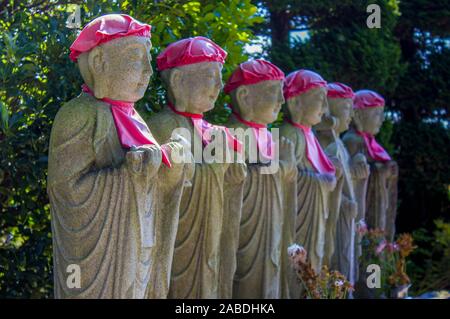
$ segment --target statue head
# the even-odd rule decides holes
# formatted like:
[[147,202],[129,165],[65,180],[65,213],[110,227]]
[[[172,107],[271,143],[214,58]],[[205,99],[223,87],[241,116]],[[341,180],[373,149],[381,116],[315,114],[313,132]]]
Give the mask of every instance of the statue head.
[[327,86],[328,91],[327,93],[327,97],[330,115],[334,118],[335,122],[334,130],[339,134],[348,130],[351,120],[353,112],[353,103],[354,93],[351,88],[341,83],[329,83]]
[[234,111],[238,113],[244,120],[266,125],[275,121],[283,103],[284,103],[283,90],[284,73],[278,67],[267,61],[258,59],[245,62],[241,64],[233,73],[229,79],[224,89],[225,93],[230,94]]
[[313,126],[321,122],[322,117],[328,110],[326,81],[318,74],[314,72],[306,70],[300,70],[290,73],[286,78],[284,88],[284,95],[286,99],[287,112],[288,117],[294,122],[307,126]]
[[171,44],[158,56],[157,60],[158,68],[161,72],[162,79],[167,91],[167,97],[177,111],[201,114],[213,109],[214,105],[223,86],[222,79],[222,69],[227,53],[219,46],[207,38],[201,37],[194,37],[181,40]]
[[353,104],[354,113],[353,116],[353,123],[355,127],[358,131],[366,132],[372,135],[376,135],[379,131],[383,123],[384,119],[384,108],[385,102],[383,98],[377,93],[373,91],[367,90],[360,90],[355,93]]
[[106,98],[131,102],[135,102],[143,97],[148,85],[152,73],[150,49],[151,49],[150,32],[151,26],[141,23],[129,16],[121,14],[110,14],[95,19],[85,27],[70,48],[71,52],[70,56],[73,61],[77,62],[82,76],[86,84],[93,92],[96,98]]
[[186,65],[164,70],[160,73],[167,91],[167,95],[168,99],[178,111],[201,114],[214,108],[214,105],[223,86],[222,79],[222,64],[218,62],[201,62],[199,63]]

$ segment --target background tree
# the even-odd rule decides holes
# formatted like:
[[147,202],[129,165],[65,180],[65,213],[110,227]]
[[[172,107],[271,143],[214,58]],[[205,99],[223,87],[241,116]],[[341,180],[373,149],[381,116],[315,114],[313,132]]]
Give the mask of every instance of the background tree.
[[[295,69],[308,68],[317,71],[327,80],[347,83],[356,90],[364,88],[374,89],[386,97],[388,119],[383,126],[380,139],[400,165],[399,190],[399,205],[397,223],[398,232],[412,231],[420,227],[430,241],[421,241],[425,249],[431,248],[434,237],[430,233],[441,233],[435,227],[434,219],[441,218],[448,222],[450,203],[450,139],[448,123],[449,117],[450,71],[450,2],[444,0],[430,1],[422,0],[400,1],[391,0],[367,1],[335,1],[319,0],[307,1],[301,0],[283,1],[254,1],[261,6],[260,13],[265,19],[264,24],[258,25],[255,30],[258,35],[270,37],[270,43],[266,49],[269,58],[288,72]],[[381,29],[369,29],[366,25],[367,5],[377,3],[381,9]],[[424,265],[423,258],[443,258],[443,249],[440,257],[417,254],[416,263]],[[297,31],[307,31],[306,38],[294,40],[292,35]],[[438,281],[448,287],[449,279]],[[448,272],[440,271],[439,275],[448,276]],[[448,265],[448,257],[441,260]],[[424,279],[418,275],[417,281]]]

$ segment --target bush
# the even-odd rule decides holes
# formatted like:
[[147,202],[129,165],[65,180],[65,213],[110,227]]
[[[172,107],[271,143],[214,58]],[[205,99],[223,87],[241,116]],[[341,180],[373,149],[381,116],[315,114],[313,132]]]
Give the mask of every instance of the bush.
[[429,291],[446,290],[450,290],[450,223],[445,223],[442,219],[435,220],[435,229],[432,233],[423,228],[416,230],[413,234],[414,239],[419,247],[412,255],[412,260],[408,266],[409,267],[413,284],[410,290],[415,294],[419,295]]

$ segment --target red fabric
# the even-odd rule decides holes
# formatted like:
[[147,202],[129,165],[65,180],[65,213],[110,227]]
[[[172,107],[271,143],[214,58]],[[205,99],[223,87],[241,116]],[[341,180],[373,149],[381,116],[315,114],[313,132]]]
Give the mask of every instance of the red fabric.
[[245,62],[239,65],[239,66],[233,73],[228,80],[224,88],[224,92],[228,94],[235,89],[242,85],[246,85],[255,84],[263,81],[272,80],[284,80],[285,77],[283,72],[277,67],[273,64],[264,60],[258,59]]
[[244,120],[237,112],[233,111],[233,113],[237,120],[244,124],[248,126],[252,129],[255,139],[257,142],[257,147],[259,152],[264,158],[269,159],[274,159],[274,148],[275,146],[273,141],[271,132],[268,130],[266,125]]
[[335,174],[335,168],[333,164],[323,150],[313,132],[311,128],[288,120],[290,124],[302,130],[305,137],[306,145],[306,155],[308,160],[316,171],[317,172],[323,174]]
[[284,85],[284,94],[285,100],[302,94],[310,90],[317,87],[326,87],[327,83],[320,75],[312,71],[306,70],[299,70],[291,73],[286,77]]
[[218,129],[224,131],[227,138],[227,144],[228,146],[232,145],[232,149],[240,154],[242,151],[242,143],[235,138],[229,131],[227,127],[215,125],[209,123],[203,119],[203,114],[198,114],[178,111],[171,103],[168,103],[168,107],[175,113],[184,117],[190,118],[192,122],[195,129],[201,138],[204,145],[208,145],[212,140],[211,129]]
[[365,132],[356,131],[357,134],[363,137],[369,155],[373,160],[382,162],[386,162],[391,160],[391,158],[384,148],[379,144],[377,142],[375,138],[372,134]]
[[82,53],[87,52],[99,45],[105,43],[114,39],[129,36],[134,36],[151,37],[151,26],[147,24],[144,24],[125,14],[109,14],[97,18],[86,25],[70,47],[71,52],[69,56],[72,61],[76,62],[78,57]]
[[350,87],[346,85],[341,83],[336,82],[334,83],[329,83],[327,86],[327,96],[330,98],[338,98],[349,99],[353,99],[355,95],[353,91]]
[[157,56],[157,66],[160,71],[180,66],[204,62],[219,62],[224,64],[227,54],[228,53],[215,43],[209,39],[204,37],[194,37],[180,40],[171,44]]
[[[103,98],[102,101],[111,105],[111,110],[118,136],[122,146],[127,149],[131,148],[132,146],[155,145],[159,147],[162,153],[162,161],[166,166],[171,167],[170,161],[165,149],[161,147],[151,134],[147,125],[134,108],[134,103],[114,100],[107,98]],[[87,85],[83,83],[82,87],[82,91],[94,96],[93,93]]]
[[369,90],[360,90],[355,93],[353,104],[353,105],[355,109],[363,109],[373,107],[382,107],[385,105],[385,101],[383,97],[377,93],[373,91]]

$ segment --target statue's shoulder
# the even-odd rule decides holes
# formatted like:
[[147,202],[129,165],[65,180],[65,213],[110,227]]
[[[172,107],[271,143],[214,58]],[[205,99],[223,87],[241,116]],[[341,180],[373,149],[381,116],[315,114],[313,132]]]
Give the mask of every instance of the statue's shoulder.
[[333,156],[337,156],[338,154],[338,149],[340,146],[338,141],[336,139],[335,141],[331,143],[327,146],[325,147],[324,151],[329,155]]
[[172,123],[175,123],[175,119],[165,108],[160,111],[161,112],[156,113],[150,117],[147,121],[148,124],[151,124],[155,126],[165,126]]
[[95,103],[95,99],[89,99],[83,94],[63,104],[58,111],[54,120],[53,125],[53,130],[75,130],[83,128],[87,123],[91,122],[95,123],[96,115],[97,112],[95,104],[105,104],[103,103]]
[[345,133],[342,138],[342,142],[346,145],[352,144],[356,145],[360,144],[364,142],[362,137],[355,133],[354,131],[350,130]]
[[151,116],[146,122],[151,132],[158,142],[165,143],[171,136],[173,130],[179,127],[183,127],[182,123],[180,123],[174,115],[173,117],[173,113],[165,108],[157,113]]

